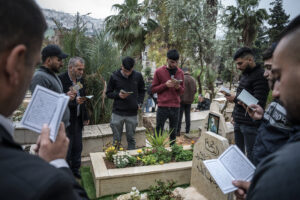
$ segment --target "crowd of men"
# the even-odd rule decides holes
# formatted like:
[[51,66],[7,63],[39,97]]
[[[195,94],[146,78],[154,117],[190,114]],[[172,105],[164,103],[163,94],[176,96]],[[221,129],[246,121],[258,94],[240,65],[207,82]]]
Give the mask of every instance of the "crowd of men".
[[[85,84],[82,76],[85,69],[85,61],[79,57],[70,58],[67,71],[58,75],[60,69],[63,65],[62,60],[68,57],[57,45],[48,45],[40,52],[44,33],[47,27],[45,19],[40,9],[33,0],[16,0],[12,1],[0,0],[0,86],[2,93],[0,100],[0,197],[6,199],[88,199],[86,193],[77,182],[74,177],[80,178],[79,170],[81,161],[82,141],[82,126],[90,124],[85,104]],[[282,33],[278,44],[274,44],[263,54],[265,70],[255,61],[255,56],[252,50],[246,47],[240,48],[233,57],[238,69],[242,71],[236,94],[226,95],[227,101],[236,103],[233,114],[235,142],[239,147],[257,167],[253,178],[251,182],[236,180],[232,182],[238,189],[235,193],[237,199],[299,199],[300,161],[300,155],[296,153],[300,148],[300,94],[298,89],[300,82],[300,16],[297,16]],[[69,96],[69,105],[65,111],[56,140],[54,142],[49,139],[49,127],[45,124],[37,141],[36,155],[25,153],[20,145],[14,142],[13,135],[14,129],[9,117],[20,105],[28,88],[33,91],[38,84],[58,93],[63,93]],[[164,124],[169,118],[171,146],[175,143],[180,127],[183,110],[185,111],[187,121],[191,103],[196,91],[195,81],[186,70],[185,72],[178,67],[180,54],[177,50],[169,50],[167,54],[167,65],[160,67],[155,71],[151,87],[151,93],[157,93],[157,102],[156,131],[161,134],[164,130]],[[111,75],[106,92],[107,97],[114,100],[111,122],[114,143],[120,144],[124,125],[125,123],[128,149],[135,149],[134,135],[137,124],[138,110],[142,107],[146,90],[142,74],[134,70],[135,60],[129,56],[122,59],[122,67]],[[247,106],[237,100],[237,96],[244,88],[259,100],[257,105]],[[269,89],[272,90],[273,100],[264,112]],[[35,68],[40,62],[41,57],[42,63],[34,73]],[[189,132],[188,121],[185,132]]]

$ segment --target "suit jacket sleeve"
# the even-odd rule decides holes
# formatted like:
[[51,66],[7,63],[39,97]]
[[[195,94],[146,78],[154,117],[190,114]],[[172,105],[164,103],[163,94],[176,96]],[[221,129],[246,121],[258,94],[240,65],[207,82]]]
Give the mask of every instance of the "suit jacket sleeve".
[[51,177],[53,178],[49,179],[48,187],[43,187],[39,193],[37,193],[41,195],[36,199],[50,200],[52,199],[61,200],[71,199],[74,200],[87,200],[89,199],[85,191],[77,182],[74,178],[69,168],[59,168],[60,174],[59,176]]

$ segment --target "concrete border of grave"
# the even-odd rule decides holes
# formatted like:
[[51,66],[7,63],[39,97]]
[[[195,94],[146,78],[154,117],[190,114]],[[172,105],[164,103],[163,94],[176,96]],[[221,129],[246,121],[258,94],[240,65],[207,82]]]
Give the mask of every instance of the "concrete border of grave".
[[[191,175],[192,161],[180,162],[168,163],[160,165],[143,166],[113,169],[107,169],[105,163],[104,159],[105,155],[102,151],[98,153],[90,153],[92,168],[91,168],[95,186],[97,198],[118,193],[123,193],[130,192],[132,187],[136,187],[139,191],[147,189],[152,185],[155,184],[155,180],[161,180],[163,181],[172,180],[176,181],[176,185],[189,184]],[[128,151],[131,155],[138,155],[137,150],[132,150]],[[190,146],[184,146],[184,149],[190,149]]]
[[[94,152],[99,152],[104,151],[104,147],[113,142],[113,134],[109,124],[88,125],[84,127],[83,133],[82,137],[83,137],[82,141],[83,145],[82,155],[81,156],[85,157],[89,156],[89,153]],[[14,135],[15,141],[23,145],[35,144],[39,135],[36,133],[27,129],[23,128],[17,123]],[[139,148],[146,146],[146,138],[145,134],[146,130],[144,127],[137,127],[136,130],[135,137],[136,143],[136,147]],[[127,149],[127,141],[125,131],[125,126],[124,128],[121,143],[124,148]]]
[[[199,127],[202,127],[205,123],[205,121],[209,113],[209,110],[205,111],[203,111],[191,112],[191,120],[190,133],[197,133],[199,136]],[[182,123],[181,124],[181,128],[180,132],[185,132],[185,126],[186,128],[185,121],[185,116],[183,115]],[[167,120],[165,124],[165,129],[168,130],[169,130],[169,120]]]

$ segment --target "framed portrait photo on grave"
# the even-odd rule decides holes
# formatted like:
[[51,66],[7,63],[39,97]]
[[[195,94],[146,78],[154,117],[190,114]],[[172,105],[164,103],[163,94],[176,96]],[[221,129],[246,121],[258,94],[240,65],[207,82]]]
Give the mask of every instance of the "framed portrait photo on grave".
[[220,117],[211,113],[209,113],[208,120],[207,132],[208,131],[210,131],[214,133],[219,134],[219,125]]

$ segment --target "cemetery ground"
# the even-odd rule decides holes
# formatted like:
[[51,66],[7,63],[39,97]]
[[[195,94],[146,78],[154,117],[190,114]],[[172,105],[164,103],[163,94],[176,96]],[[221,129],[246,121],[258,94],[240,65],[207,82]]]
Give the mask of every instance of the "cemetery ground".
[[[194,147],[193,160],[175,164],[169,163],[160,165],[132,167],[128,170],[123,168],[118,176],[119,169],[100,169],[93,162],[93,157],[104,154],[105,148],[112,144],[112,132],[109,124],[88,125],[84,128],[83,139],[82,166],[81,170],[82,179],[78,180],[85,189],[91,199],[103,200],[116,199],[122,193],[128,193],[134,187],[143,192],[157,193],[150,189],[150,186],[157,187],[157,181],[162,180],[165,186],[170,185],[168,191],[177,188],[172,195],[179,195],[177,199],[192,199],[188,197],[181,198],[180,195],[200,195],[197,199],[232,199],[232,194],[224,195],[206,169],[202,162],[204,160],[216,158],[233,142],[233,132],[231,124],[225,121],[225,116],[231,114],[231,106],[227,109],[224,115],[220,113],[224,99],[220,98],[215,98],[212,103],[210,111],[191,112],[191,129],[190,134],[186,135],[183,131],[185,127],[185,121],[183,118],[181,133],[176,139],[176,143],[185,147],[192,144],[192,141],[195,141]],[[135,136],[137,150],[150,145],[146,141],[146,130],[155,128],[156,113],[146,113],[143,118],[143,126],[137,128]],[[37,138],[38,135],[30,131],[21,128],[16,125],[15,140],[30,151]],[[127,143],[124,128],[121,145],[126,151]],[[176,184],[168,183],[168,180],[176,180]],[[165,129],[168,130],[168,122],[166,122]],[[178,168],[179,164],[183,166],[183,170]],[[125,174],[124,170],[130,172]],[[131,174],[135,175],[132,177],[128,176]],[[158,172],[153,171],[158,168]],[[147,170],[151,172],[147,175]],[[110,175],[116,175],[115,177]],[[214,131],[215,133],[209,132]]]

